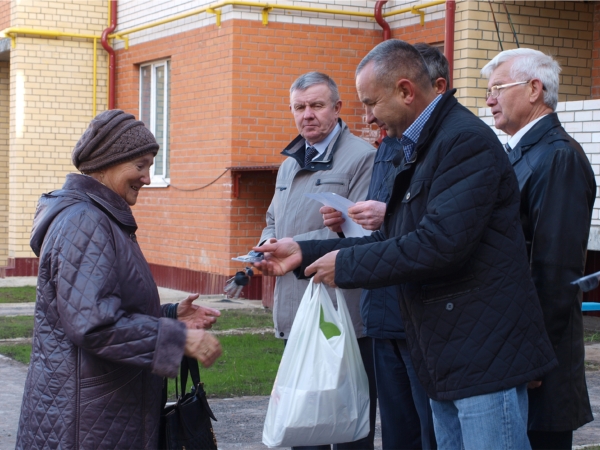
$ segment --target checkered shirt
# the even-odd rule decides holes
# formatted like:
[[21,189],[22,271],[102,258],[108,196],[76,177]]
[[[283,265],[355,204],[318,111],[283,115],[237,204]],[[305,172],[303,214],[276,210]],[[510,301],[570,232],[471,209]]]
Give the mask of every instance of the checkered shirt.
[[429,119],[435,107],[441,98],[443,96],[438,95],[425,109],[413,123],[409,127],[398,140],[402,146],[407,161],[409,162],[414,152],[414,148],[424,127],[424,126]]

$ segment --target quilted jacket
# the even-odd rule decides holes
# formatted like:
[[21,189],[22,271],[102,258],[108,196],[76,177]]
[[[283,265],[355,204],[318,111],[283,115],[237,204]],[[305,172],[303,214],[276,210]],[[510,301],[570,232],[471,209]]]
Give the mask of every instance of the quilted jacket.
[[529,429],[543,431],[568,431],[576,429],[593,420],[585,378],[582,303],[582,291],[569,283],[583,275],[592,212],[596,191],[596,185],[592,168],[580,145],[565,132],[554,112],[543,118],[530,129],[508,155],[516,173],[521,191],[521,217],[528,250],[531,270],[544,315],[545,325],[559,362],[559,367],[541,378],[542,384],[540,388],[529,390]]
[[129,207],[121,197],[89,176],[69,173],[63,189],[42,195],[36,212],[30,246],[40,258],[32,353],[24,391],[16,449],[155,449],[158,444],[158,424],[161,406],[162,376],[176,376],[185,343],[185,327],[183,323],[162,316],[158,293],[149,268],[135,239],[136,224]]
[[[271,238],[279,239],[288,236],[298,240],[333,238],[337,235],[324,226],[322,215],[318,212],[322,204],[305,196],[306,193],[334,192],[354,202],[365,200],[368,188],[376,150],[367,142],[352,134],[345,123],[339,118],[340,130],[331,141],[324,153],[312,161],[308,166],[304,167],[304,158],[305,140],[300,134],[282,151],[282,155],[287,156],[278,171],[274,196],[266,214],[266,226],[262,232],[259,242],[261,243]],[[276,337],[287,340],[294,319],[304,293],[308,285],[307,280],[299,280],[290,273],[276,279],[274,295],[274,308],[273,313]],[[363,326],[360,314],[360,289],[343,291],[346,300],[357,338],[363,337]],[[337,306],[335,290],[327,289],[333,302]]]
[[454,400],[511,388],[537,378],[556,366],[556,359],[544,327],[541,309],[530,275],[523,234],[519,218],[519,191],[516,177],[497,138],[491,129],[455,100],[453,91],[448,91],[440,101],[422,132],[413,158],[403,164],[395,179],[391,198],[387,208],[383,232],[377,232],[366,238],[299,242],[304,259],[300,271],[320,255],[341,248],[336,259],[335,283],[344,288],[374,288],[397,284],[407,339],[416,372],[428,395],[435,400]]

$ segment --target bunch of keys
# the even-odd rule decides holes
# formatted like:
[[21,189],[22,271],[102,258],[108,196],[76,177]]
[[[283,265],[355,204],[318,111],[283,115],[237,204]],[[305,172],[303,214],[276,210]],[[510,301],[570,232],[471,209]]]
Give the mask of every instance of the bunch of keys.
[[224,292],[228,298],[238,298],[244,286],[248,285],[250,278],[254,275],[252,268],[247,267],[242,271],[238,271],[235,276],[229,279],[226,283],[224,288]]

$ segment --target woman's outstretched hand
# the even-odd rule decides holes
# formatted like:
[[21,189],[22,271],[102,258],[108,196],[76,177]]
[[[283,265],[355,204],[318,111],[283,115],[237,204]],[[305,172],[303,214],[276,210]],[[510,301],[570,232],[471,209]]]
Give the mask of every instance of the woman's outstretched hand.
[[219,310],[192,304],[199,296],[199,294],[190,294],[187,298],[180,302],[177,309],[177,319],[185,323],[185,324],[188,329],[210,329],[217,319],[221,314]]

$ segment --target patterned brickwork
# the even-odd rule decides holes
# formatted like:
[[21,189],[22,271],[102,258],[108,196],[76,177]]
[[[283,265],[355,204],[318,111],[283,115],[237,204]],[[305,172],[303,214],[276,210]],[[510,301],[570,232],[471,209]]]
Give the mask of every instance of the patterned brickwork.
[[[274,187],[273,172],[244,172],[240,179],[240,197],[232,196],[234,179],[226,167],[281,164],[280,150],[297,134],[288,107],[289,85],[299,74],[311,70],[323,70],[337,79],[344,104],[341,115],[355,133],[371,141],[378,132],[363,122],[363,111],[355,93],[353,75],[357,63],[381,38],[381,29],[373,19],[295,11],[270,11],[268,27],[261,24],[261,8],[223,7],[221,28],[215,26],[215,16],[207,13],[131,35],[130,50],[124,50],[122,41],[117,41],[117,106],[138,115],[138,68],[141,63],[171,58],[171,188],[146,188],[134,210],[140,226],[139,240],[150,263],[228,276],[240,267],[230,261],[230,257],[247,251],[258,238]],[[59,187],[70,170],[70,151],[91,118],[92,68],[92,42],[84,39],[17,37],[17,47],[11,51],[11,67],[0,67],[0,165],[2,156],[3,130],[9,129],[5,183],[0,167],[0,259],[32,256],[28,243],[31,220],[39,194]],[[600,2],[572,2],[510,1],[506,2],[520,44],[557,55],[562,67],[560,100],[575,108],[570,130],[579,134],[598,174],[600,162],[594,160],[594,132],[587,143],[588,111],[598,124],[597,111],[581,100],[600,97]],[[460,101],[475,111],[483,102],[486,82],[478,72],[500,49],[488,2],[471,0],[457,1],[455,59],[455,83]],[[107,22],[107,8],[104,0],[22,0],[10,2],[0,0],[0,25],[10,17],[9,25],[100,35]],[[119,31],[213,3],[208,0],[130,0],[119,2]],[[444,37],[444,4],[426,10],[424,28],[420,24],[418,15],[407,13],[387,18],[394,37],[413,42],[443,43]],[[365,0],[287,0],[289,4],[372,13],[374,2]],[[516,47],[503,2],[492,2],[504,49]],[[106,108],[107,56],[98,44],[98,112]],[[2,79],[10,74],[9,115],[3,114]],[[387,3],[384,11],[425,3],[421,1],[394,0]],[[595,212],[595,225],[600,226],[599,210]],[[11,185],[10,199],[2,188]]]
[[[563,68],[560,83],[559,101],[584,100],[590,98],[591,90],[593,15],[594,2],[570,2],[516,1],[506,3],[519,42],[522,47],[533,48],[556,56]],[[482,1],[467,0],[457,2],[455,45],[455,86],[459,90],[458,95],[465,106],[472,108],[485,106],[484,94],[487,83],[479,74],[480,69],[501,50],[489,3]],[[510,25],[509,19],[501,2],[491,2],[500,31],[500,38],[505,50],[517,47]]]

